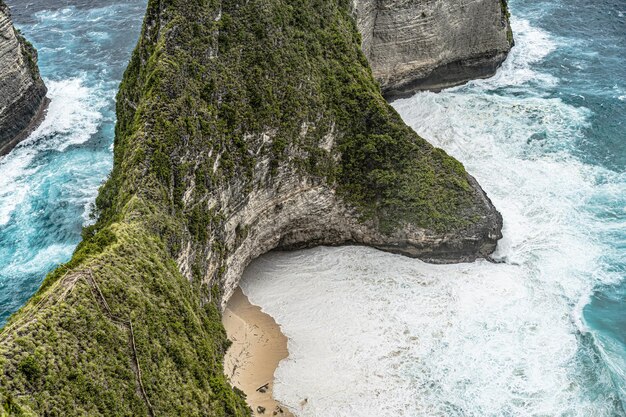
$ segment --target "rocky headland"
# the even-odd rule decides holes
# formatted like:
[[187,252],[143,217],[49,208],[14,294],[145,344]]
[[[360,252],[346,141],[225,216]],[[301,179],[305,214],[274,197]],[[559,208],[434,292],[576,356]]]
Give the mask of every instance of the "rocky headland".
[[513,44],[513,39],[506,0],[353,0],[359,29],[363,37],[363,50],[369,61],[375,78],[380,81],[384,95],[391,98],[408,94],[417,90],[437,90],[461,84],[473,79],[492,76],[506,57]]
[[5,155],[31,132],[41,121],[48,103],[46,96],[47,90],[40,76],[37,64],[37,53],[35,49],[13,26],[8,6],[0,0],[0,156]]
[[501,235],[502,219],[481,188],[460,163],[418,136],[385,101],[363,51],[351,1],[301,0],[150,0],[141,36],[117,96],[117,117],[113,172],[97,197],[98,222],[83,231],[83,239],[70,262],[50,274],[32,300],[11,319],[0,334],[0,402],[7,415],[128,415],[243,416],[250,413],[240,392],[232,389],[223,373],[223,357],[228,344],[219,314],[251,260],[268,251],[324,245],[361,244],[434,262],[461,262],[489,256]]

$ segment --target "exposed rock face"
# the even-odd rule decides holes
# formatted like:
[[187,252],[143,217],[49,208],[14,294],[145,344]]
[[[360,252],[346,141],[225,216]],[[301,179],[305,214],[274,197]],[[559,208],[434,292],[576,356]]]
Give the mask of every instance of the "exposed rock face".
[[12,24],[8,7],[0,0],[0,156],[7,153],[30,133],[42,119],[47,103],[46,94],[47,90],[40,76],[37,64],[37,53],[33,46],[16,31]]
[[[219,283],[223,294],[221,301],[223,307],[237,286],[244,270],[251,261],[264,253],[276,248],[289,250],[324,245],[361,244],[435,263],[470,262],[480,257],[486,257],[494,251],[498,240],[501,236],[502,219],[476,182],[470,178],[473,189],[473,203],[482,212],[478,221],[472,225],[450,233],[440,233],[408,224],[390,233],[381,231],[379,224],[374,221],[363,221],[356,209],[349,206],[328,184],[302,177],[290,169],[282,169],[268,186],[246,193],[245,184],[236,182],[220,193],[213,196],[207,205],[222,208],[220,215],[227,219],[209,247],[198,246],[197,242],[187,241],[178,259],[181,270],[189,279],[193,279],[193,267],[199,263],[207,266],[206,278],[210,284],[218,271],[225,271]],[[259,178],[266,178],[271,161],[268,157],[257,163]],[[225,250],[222,257],[213,250],[214,241],[223,242]]]
[[491,76],[505,59],[513,43],[505,0],[354,0],[358,26],[363,38],[363,50],[371,64],[375,78],[379,80],[385,94],[392,97],[423,89],[436,90],[464,83],[472,79]]
[[[208,259],[207,278],[211,279],[219,269],[226,271],[219,284],[223,292],[222,305],[223,307],[237,286],[245,268],[253,259],[273,249],[297,249],[325,245],[361,244],[435,263],[470,262],[480,257],[486,257],[494,251],[498,240],[501,236],[502,219],[477,183],[470,178],[473,189],[473,204],[481,210],[480,218],[475,224],[450,233],[440,233],[408,224],[390,233],[381,231],[380,225],[374,221],[363,221],[356,209],[347,204],[333,188],[321,182],[299,176],[297,172],[284,169],[265,187],[246,193],[244,183],[232,183],[229,188],[216,195],[209,205],[223,208],[221,213],[227,220],[215,240],[224,242],[226,257],[220,257],[211,249],[187,241],[187,251],[182,251],[178,261],[182,271],[190,280],[193,276],[193,265]],[[270,158],[259,161],[259,178],[264,178],[271,163]]]
[[76,415],[249,416],[244,400],[230,388],[220,367],[226,343],[218,311],[238,283],[243,270],[253,258],[275,248],[290,249],[317,245],[362,244],[434,262],[470,261],[490,255],[501,235],[502,219],[481,188],[460,163],[416,134],[382,97],[365,58],[348,0],[264,0],[178,1],[150,0],[141,36],[118,93],[114,169],[97,200],[99,223],[86,229],[71,262],[51,274],[33,300],[12,318],[0,335],[0,403],[28,415],[72,416]]

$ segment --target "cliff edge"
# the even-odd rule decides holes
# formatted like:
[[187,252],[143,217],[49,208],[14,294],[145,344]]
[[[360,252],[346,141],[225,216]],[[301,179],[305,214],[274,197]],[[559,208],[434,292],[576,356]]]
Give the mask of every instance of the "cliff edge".
[[391,98],[408,94],[417,90],[437,90],[461,84],[473,79],[492,76],[506,57],[513,44],[513,37],[509,21],[509,14],[506,0],[355,0],[353,5],[363,40],[363,50],[371,65],[374,76],[380,82],[384,94]]
[[8,6],[0,0],[0,156],[5,155],[31,132],[41,120],[48,102],[46,97],[47,90],[40,76],[37,64],[37,53],[33,46],[13,27]]
[[84,230],[82,241],[70,262],[49,275],[36,295],[7,324],[0,334],[0,404],[8,415],[91,416],[244,416],[250,413],[240,393],[230,387],[222,372],[223,355],[228,345],[219,312],[251,260],[274,248],[290,249],[317,245],[362,244],[434,262],[470,261],[490,255],[501,235],[502,219],[481,188],[460,163],[415,134],[384,99],[361,49],[361,39],[348,0],[150,0],[140,39],[127,69],[117,98],[117,117],[113,172],[97,197],[98,223]]

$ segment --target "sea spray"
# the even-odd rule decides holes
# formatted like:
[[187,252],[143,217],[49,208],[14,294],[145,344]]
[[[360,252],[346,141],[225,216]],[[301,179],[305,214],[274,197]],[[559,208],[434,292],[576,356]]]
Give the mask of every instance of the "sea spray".
[[[302,252],[270,254],[252,264],[241,285],[252,301],[275,318],[288,338],[290,355],[278,368],[275,392],[280,401],[292,406],[299,416],[313,416],[328,413],[339,416],[376,414],[418,416],[530,416],[535,415],[612,416],[615,398],[606,388],[609,376],[589,368],[580,373],[576,366],[581,354],[576,331],[568,314],[569,304],[565,298],[526,280],[529,272],[525,266],[491,264],[486,262],[464,265],[436,266],[366,248],[320,248]],[[300,410],[297,405],[306,397],[308,406]]]

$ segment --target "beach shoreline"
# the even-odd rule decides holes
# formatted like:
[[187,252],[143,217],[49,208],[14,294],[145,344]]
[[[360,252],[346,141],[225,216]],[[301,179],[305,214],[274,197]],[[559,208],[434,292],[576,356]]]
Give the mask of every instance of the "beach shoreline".
[[246,395],[248,404],[252,408],[253,416],[276,416],[295,417],[288,408],[277,401],[273,398],[274,378],[274,373],[280,361],[288,356],[287,339],[282,333],[279,326],[272,317],[261,311],[260,307],[252,305],[239,286],[226,305],[222,320],[229,339],[232,343],[225,356],[224,363],[224,371],[232,385],[243,391]]

